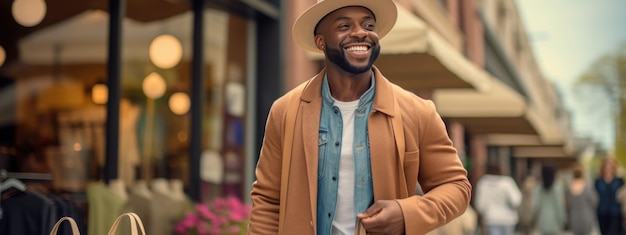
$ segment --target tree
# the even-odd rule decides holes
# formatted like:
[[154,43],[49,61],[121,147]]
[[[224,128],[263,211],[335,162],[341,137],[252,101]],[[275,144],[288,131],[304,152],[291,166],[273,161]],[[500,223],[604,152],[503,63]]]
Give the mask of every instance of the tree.
[[575,85],[576,93],[583,95],[588,98],[591,93],[596,98],[586,99],[591,102],[598,102],[598,94],[606,95],[604,101],[608,103],[610,119],[614,121],[616,129],[615,131],[614,152],[615,157],[624,165],[626,164],[626,93],[624,92],[626,89],[626,43],[623,43],[617,50],[602,57],[594,62],[578,79]]

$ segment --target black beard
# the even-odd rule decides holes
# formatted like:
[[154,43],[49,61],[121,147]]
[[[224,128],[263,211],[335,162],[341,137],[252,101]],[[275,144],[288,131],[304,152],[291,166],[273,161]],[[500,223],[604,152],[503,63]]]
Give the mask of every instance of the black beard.
[[350,73],[355,74],[359,74],[367,72],[371,69],[373,64],[379,56],[380,52],[380,46],[374,45],[372,48],[372,54],[367,65],[363,67],[358,67],[354,66],[347,60],[343,50],[331,48],[327,46],[325,51],[327,56],[330,61],[338,66],[343,70]]

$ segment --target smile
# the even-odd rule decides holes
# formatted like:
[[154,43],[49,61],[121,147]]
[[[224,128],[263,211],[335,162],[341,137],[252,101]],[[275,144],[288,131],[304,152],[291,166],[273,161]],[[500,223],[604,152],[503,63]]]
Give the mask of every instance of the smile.
[[361,45],[356,45],[358,46],[349,46],[344,49],[348,51],[351,52],[364,52],[368,51],[370,47]]

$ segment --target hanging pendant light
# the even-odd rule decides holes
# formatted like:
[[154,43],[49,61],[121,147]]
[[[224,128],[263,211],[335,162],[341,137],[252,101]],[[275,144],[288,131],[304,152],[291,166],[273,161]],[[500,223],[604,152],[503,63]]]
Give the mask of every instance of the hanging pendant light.
[[169,102],[169,106],[171,111],[176,114],[181,115],[187,113],[190,108],[190,99],[189,97],[186,93],[182,92],[176,92],[170,97]]
[[108,88],[106,84],[100,82],[93,85],[91,93],[92,97],[92,101],[96,104],[106,104],[108,100]]
[[14,18],[16,22],[25,27],[32,27],[40,23],[44,18],[46,14],[47,8],[46,4],[44,0],[15,0],[12,5],[12,13]]
[[149,56],[152,62],[158,67],[164,69],[168,69],[173,67],[179,63],[182,58],[182,46],[179,40],[171,35],[165,34],[157,37],[153,40],[150,46],[149,51]]
[[153,99],[157,99],[161,97],[165,92],[166,88],[166,84],[165,81],[162,76],[155,72],[152,72],[144,79],[142,85],[142,89],[145,95],[150,98]]
[[3,65],[6,59],[6,53],[3,47],[0,44],[0,68]]

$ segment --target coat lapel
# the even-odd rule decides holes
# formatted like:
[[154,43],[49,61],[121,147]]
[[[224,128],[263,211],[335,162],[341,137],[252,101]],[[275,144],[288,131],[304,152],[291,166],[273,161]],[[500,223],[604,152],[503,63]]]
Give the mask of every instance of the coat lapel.
[[313,224],[317,224],[316,217],[317,202],[318,164],[318,156],[319,152],[318,145],[319,131],[322,101],[321,94],[321,86],[325,70],[324,70],[317,75],[316,75],[306,88],[304,90],[302,96],[302,111],[299,118],[302,120],[302,130],[303,142],[306,165],[306,170],[308,181],[310,202]]
[[308,183],[309,188],[311,208],[313,221],[316,222],[315,220],[317,191],[318,154],[318,141],[320,117],[319,100],[309,103],[304,103],[302,111],[302,119],[303,123],[302,127],[304,149],[306,164],[307,175],[309,184]]
[[401,113],[396,100],[392,85],[374,65],[373,69],[375,74],[376,84],[376,95],[374,99],[373,108],[374,112],[370,116],[368,122],[368,129],[370,141],[370,152],[374,193],[375,199],[386,199],[395,198],[406,193],[402,186],[404,184],[403,177],[398,177],[403,175],[404,137],[402,127]]

